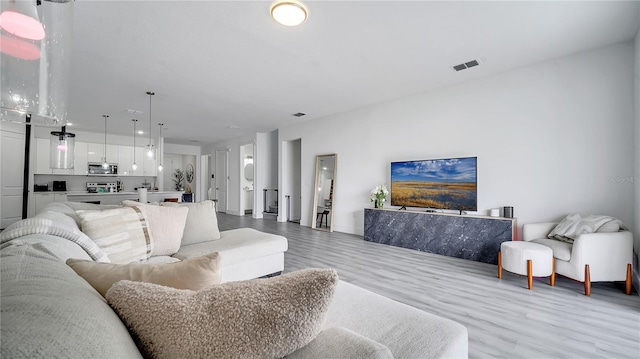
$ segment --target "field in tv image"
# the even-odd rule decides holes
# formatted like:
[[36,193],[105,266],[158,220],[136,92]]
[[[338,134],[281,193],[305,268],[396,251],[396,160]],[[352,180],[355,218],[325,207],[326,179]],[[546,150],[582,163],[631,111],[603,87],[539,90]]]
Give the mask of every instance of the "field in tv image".
[[463,158],[397,162],[391,162],[391,205],[396,206],[477,211],[477,157]]

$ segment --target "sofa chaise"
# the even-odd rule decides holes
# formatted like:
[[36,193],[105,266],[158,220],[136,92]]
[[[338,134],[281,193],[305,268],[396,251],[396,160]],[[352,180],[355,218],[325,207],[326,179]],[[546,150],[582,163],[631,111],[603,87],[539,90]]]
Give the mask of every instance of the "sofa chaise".
[[[88,358],[136,358],[142,356],[136,341],[122,320],[97,291],[65,263],[70,257],[93,262],[99,256],[92,247],[78,239],[80,233],[75,220],[65,220],[77,214],[71,207],[57,204],[15,226],[11,226],[3,233],[0,248],[1,298],[1,324],[0,357],[15,358],[47,357]],[[465,358],[468,354],[467,328],[457,323],[394,301],[345,282],[339,281],[324,321],[322,334],[343,328],[359,340],[343,340],[326,345],[317,339],[292,354],[291,358],[333,357],[352,358]],[[230,282],[257,277],[283,270],[279,265],[266,264],[280,259],[286,249],[286,239],[281,243],[281,237],[251,230],[240,229],[222,232],[219,240],[183,245],[173,257],[153,256],[146,262],[159,263],[173,262],[197,256],[208,251],[220,252],[222,281]],[[268,243],[270,253],[261,257],[257,245],[250,245],[251,239],[261,237]],[[295,354],[310,347],[303,355]],[[259,272],[252,267],[263,267]],[[217,246],[208,242],[219,242]]]

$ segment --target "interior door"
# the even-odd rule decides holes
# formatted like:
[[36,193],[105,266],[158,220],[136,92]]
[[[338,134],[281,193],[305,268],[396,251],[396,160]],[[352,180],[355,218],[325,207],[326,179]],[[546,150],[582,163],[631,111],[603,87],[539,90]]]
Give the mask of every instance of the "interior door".
[[215,178],[215,190],[217,202],[217,210],[220,212],[226,212],[227,204],[227,189],[228,177],[227,173],[228,169],[228,149],[222,149],[220,150],[216,150]]
[[0,228],[3,229],[15,222],[22,219],[23,176],[24,158],[25,134],[21,133],[12,132],[1,130],[0,146],[1,150],[0,167],[1,215]]

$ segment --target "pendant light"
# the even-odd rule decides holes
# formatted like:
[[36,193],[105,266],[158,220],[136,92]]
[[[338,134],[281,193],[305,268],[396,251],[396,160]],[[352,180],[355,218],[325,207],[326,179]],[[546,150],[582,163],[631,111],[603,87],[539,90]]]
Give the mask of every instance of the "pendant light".
[[2,81],[0,88],[0,120],[5,121],[24,123],[26,114],[33,115],[34,119],[42,118],[46,124],[58,124],[62,126],[66,124],[68,96],[68,85],[70,69],[71,38],[74,1],[70,0],[19,0],[9,1],[3,0],[0,4],[0,26],[2,30],[0,36],[0,69]]
[[133,162],[131,167],[133,171],[136,171],[138,166],[137,165],[135,161],[136,155],[136,125],[138,120],[136,119],[132,119],[133,125]]
[[74,169],[74,163],[75,134],[66,132],[66,127],[62,126],[61,131],[52,131],[50,134],[50,152],[49,167],[53,169]]
[[146,94],[149,95],[149,144],[145,146],[145,148],[146,154],[149,159],[155,159],[155,154],[156,150],[154,145],[152,144],[151,139],[152,120],[151,113],[151,99],[154,94],[155,96],[155,92],[147,91]]
[[[164,142],[162,136],[162,127],[164,124],[162,123],[160,123],[158,124],[160,128],[159,133],[158,148],[160,153],[158,154],[160,164],[158,166],[158,171],[160,171],[160,173],[163,169],[163,163],[162,165],[163,159],[163,144]],[[162,146],[159,145],[162,144]]]
[[104,134],[105,139],[104,142],[104,155],[102,163],[102,167],[105,169],[107,169],[109,165],[107,161],[107,118],[110,116],[106,115],[103,115],[104,119],[104,125],[105,129]]

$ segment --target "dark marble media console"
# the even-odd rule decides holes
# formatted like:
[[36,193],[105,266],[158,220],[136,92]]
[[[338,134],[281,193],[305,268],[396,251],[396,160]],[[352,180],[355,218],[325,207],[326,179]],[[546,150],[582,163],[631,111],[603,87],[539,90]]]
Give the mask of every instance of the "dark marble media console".
[[376,209],[366,208],[364,215],[364,239],[368,241],[418,250],[426,252],[483,262],[497,265],[497,255],[501,243],[515,238],[516,220],[511,218],[477,216],[409,211],[400,211],[392,209]]

